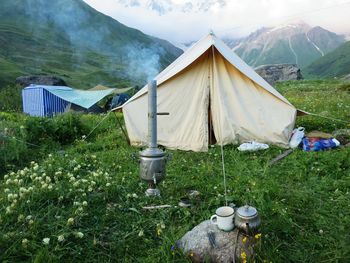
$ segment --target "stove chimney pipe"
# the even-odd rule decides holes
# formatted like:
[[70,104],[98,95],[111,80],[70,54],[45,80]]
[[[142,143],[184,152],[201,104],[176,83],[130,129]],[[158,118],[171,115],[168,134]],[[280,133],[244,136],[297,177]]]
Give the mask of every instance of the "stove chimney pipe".
[[152,80],[152,81],[148,83],[148,130],[149,148],[157,148],[157,89],[157,85],[156,80]]

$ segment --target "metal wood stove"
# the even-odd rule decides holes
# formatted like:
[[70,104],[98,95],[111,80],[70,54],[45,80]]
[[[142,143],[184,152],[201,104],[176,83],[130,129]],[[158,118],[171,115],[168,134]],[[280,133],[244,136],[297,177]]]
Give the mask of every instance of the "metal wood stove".
[[140,178],[144,180],[148,183],[148,188],[145,193],[148,196],[160,196],[160,191],[156,187],[157,184],[163,180],[166,174],[166,164],[168,159],[166,153],[157,147],[157,115],[168,115],[168,113],[157,113],[157,84],[155,79],[148,84],[148,141],[149,139],[148,148],[140,152]]

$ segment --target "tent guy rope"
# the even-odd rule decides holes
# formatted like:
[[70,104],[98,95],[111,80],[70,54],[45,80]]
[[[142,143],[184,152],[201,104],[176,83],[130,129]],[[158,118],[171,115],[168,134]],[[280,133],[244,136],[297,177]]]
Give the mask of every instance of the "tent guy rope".
[[[226,174],[225,167],[224,151],[223,146],[223,139],[222,128],[221,130],[221,145],[220,143],[221,149],[221,155],[222,165],[223,179],[224,189],[225,203],[226,207],[228,205],[227,194]],[[215,53],[214,46],[212,46],[212,51],[213,57],[212,55],[213,61],[212,74],[211,81],[210,81],[213,87],[214,78],[213,75],[214,77],[215,59]],[[219,126],[221,126],[220,121],[220,117],[218,118]]]

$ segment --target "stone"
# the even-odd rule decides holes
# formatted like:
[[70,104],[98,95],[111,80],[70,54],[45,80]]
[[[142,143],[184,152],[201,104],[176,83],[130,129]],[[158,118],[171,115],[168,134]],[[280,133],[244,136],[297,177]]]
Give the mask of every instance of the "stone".
[[340,143],[342,145],[348,145],[346,144],[350,143],[350,129],[337,129],[339,130],[335,130],[332,134],[333,137],[337,139]]
[[277,82],[281,82],[289,80],[298,80],[303,79],[300,69],[294,64],[272,64],[268,65],[262,65],[254,69],[261,77],[263,77],[269,84],[273,85]]
[[345,77],[341,78],[346,81],[350,81],[350,74],[346,75]]
[[26,87],[31,85],[32,84],[42,85],[57,86],[67,86],[67,85],[64,80],[60,78],[55,76],[43,75],[32,75],[28,76],[21,76],[17,78],[15,82],[22,87]]
[[192,262],[220,262],[224,263],[240,261],[246,256],[247,261],[254,253],[254,245],[257,240],[253,235],[253,237],[247,236],[236,228],[229,232],[222,231],[215,225],[210,223],[210,219],[202,222],[184,235],[181,239],[176,242],[176,247],[182,250],[187,255],[188,255]]

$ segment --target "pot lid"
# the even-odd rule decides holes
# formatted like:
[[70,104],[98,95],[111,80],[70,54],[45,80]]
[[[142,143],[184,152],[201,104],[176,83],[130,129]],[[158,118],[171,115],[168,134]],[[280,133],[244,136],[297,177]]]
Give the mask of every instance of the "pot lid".
[[244,205],[246,206],[243,206],[239,208],[238,208],[237,212],[239,215],[240,216],[245,218],[249,218],[253,217],[257,215],[257,209],[254,207],[248,205]]

